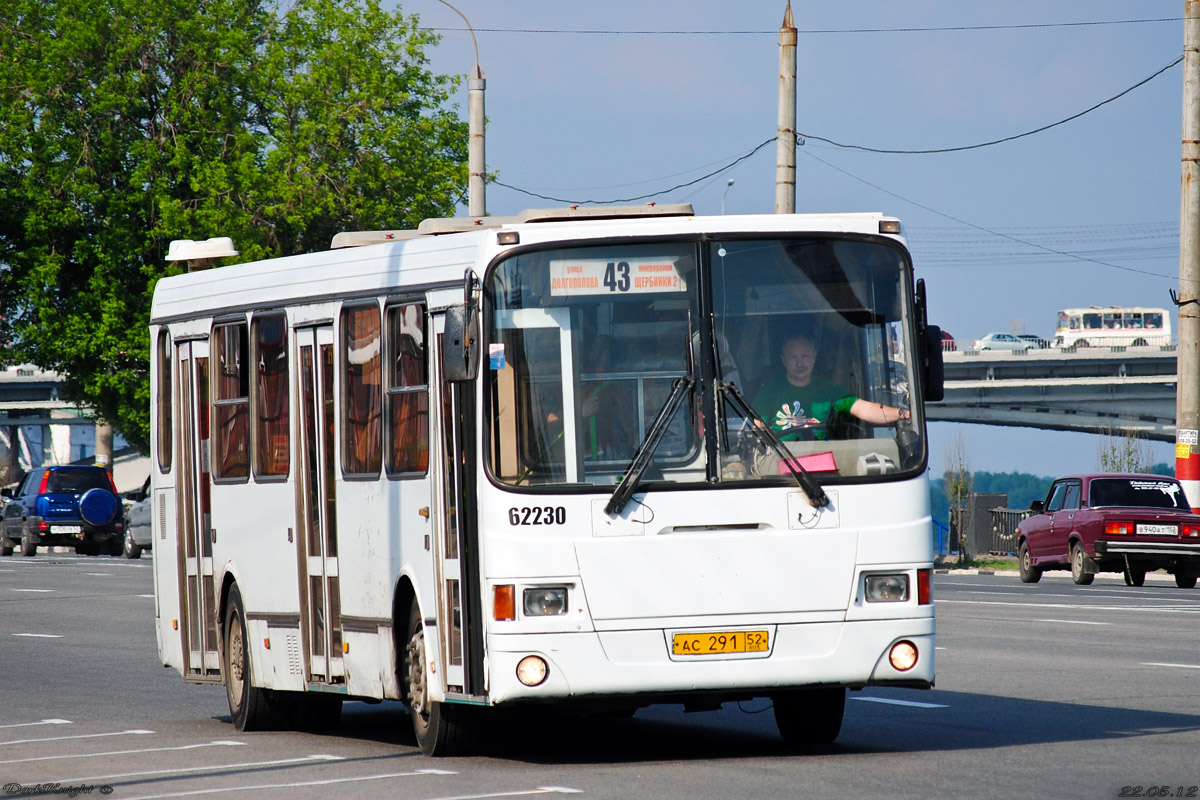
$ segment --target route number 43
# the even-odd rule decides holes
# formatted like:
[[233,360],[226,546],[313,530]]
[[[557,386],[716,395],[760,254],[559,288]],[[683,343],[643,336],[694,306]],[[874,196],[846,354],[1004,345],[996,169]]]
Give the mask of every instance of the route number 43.
[[605,274],[603,283],[612,292],[627,292],[630,287],[630,266],[628,262],[622,261],[618,262],[608,262],[605,270]]

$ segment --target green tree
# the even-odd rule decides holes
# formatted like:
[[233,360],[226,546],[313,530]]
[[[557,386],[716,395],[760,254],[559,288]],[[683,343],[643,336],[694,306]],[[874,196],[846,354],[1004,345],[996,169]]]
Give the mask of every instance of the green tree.
[[339,230],[411,227],[425,217],[450,215],[466,184],[467,125],[446,105],[458,79],[430,73],[424,51],[438,40],[418,27],[416,17],[381,10],[378,0],[297,0],[277,6],[273,0],[8,0],[0,10],[0,357],[7,363],[28,362],[63,374],[62,395],[91,407],[138,447],[148,448],[148,319],[156,279],[178,270],[162,261],[170,239],[231,236],[244,260],[324,249]]
[[948,503],[951,529],[957,531],[959,548],[959,566],[970,566],[973,562],[973,554],[970,549],[971,496],[973,492],[973,474],[970,469],[965,443],[962,433],[958,432],[953,440],[947,444],[945,456],[946,466],[943,483]]

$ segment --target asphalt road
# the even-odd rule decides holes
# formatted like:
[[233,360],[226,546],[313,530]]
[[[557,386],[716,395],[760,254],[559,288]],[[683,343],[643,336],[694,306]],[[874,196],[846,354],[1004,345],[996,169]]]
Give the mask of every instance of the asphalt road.
[[1009,575],[938,574],[934,579],[938,621],[937,688],[931,691],[873,690],[851,693],[841,737],[827,752],[798,756],[783,751],[767,701],[686,715],[678,705],[644,709],[628,720],[556,718],[497,725],[488,754],[469,759],[427,759],[415,748],[402,705],[349,703],[335,734],[270,733],[240,734],[230,725],[223,687],[191,685],[158,664],[154,636],[151,561],[46,554],[0,559],[0,796],[34,796],[33,791],[130,798],[206,797],[311,798],[334,796],[440,800],[582,793],[596,798],[997,798],[1198,797],[1200,780],[1200,592],[1151,579],[1140,589],[1103,576],[1089,587],[1076,587],[1065,573],[1050,573],[1032,587]]

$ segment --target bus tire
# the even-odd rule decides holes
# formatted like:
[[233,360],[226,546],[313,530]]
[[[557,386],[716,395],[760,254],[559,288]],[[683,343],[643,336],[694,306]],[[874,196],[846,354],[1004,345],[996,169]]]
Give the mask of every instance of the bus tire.
[[1032,559],[1026,542],[1022,542],[1019,548],[1018,557],[1019,572],[1021,581],[1025,583],[1037,583],[1042,576],[1043,568],[1032,565]]
[[840,687],[808,690],[772,696],[776,725],[784,741],[789,748],[800,750],[814,749],[830,745],[836,740],[841,728],[844,714],[846,690]]
[[408,707],[417,743],[424,755],[437,757],[467,754],[472,749],[477,721],[474,708],[429,700],[426,665],[426,648],[423,619],[415,597],[409,615],[404,663],[404,700]]
[[280,729],[283,722],[280,703],[274,702],[269,691],[253,685],[249,644],[245,623],[245,616],[239,590],[235,583],[230,589],[225,617],[224,678],[232,722],[238,731],[255,731]]

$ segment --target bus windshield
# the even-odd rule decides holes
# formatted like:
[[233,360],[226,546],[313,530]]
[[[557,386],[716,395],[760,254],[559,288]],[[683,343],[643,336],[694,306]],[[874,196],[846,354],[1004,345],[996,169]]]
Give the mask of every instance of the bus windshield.
[[[708,485],[793,481],[792,472],[803,469],[820,481],[858,481],[917,472],[925,462],[913,368],[907,256],[900,247],[874,240],[798,237],[615,244],[525,251],[498,262],[487,276],[488,332],[485,342],[487,463],[493,480],[514,486],[616,485],[645,440],[654,439],[640,483],[701,483]],[[734,395],[744,398],[754,413],[749,419]],[[649,435],[657,417],[660,430]]]

